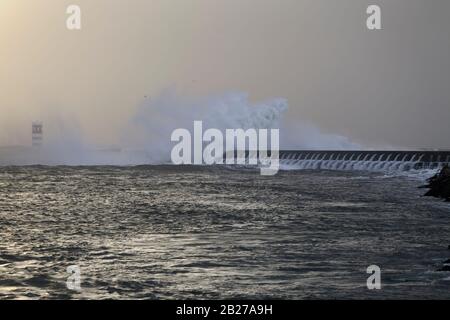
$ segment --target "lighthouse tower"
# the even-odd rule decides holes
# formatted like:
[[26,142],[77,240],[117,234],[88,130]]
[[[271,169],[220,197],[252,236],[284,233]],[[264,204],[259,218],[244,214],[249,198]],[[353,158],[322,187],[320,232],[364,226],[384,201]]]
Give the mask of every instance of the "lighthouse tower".
[[42,146],[43,142],[43,126],[42,122],[41,122],[36,121],[32,123],[32,146],[34,147],[38,147]]

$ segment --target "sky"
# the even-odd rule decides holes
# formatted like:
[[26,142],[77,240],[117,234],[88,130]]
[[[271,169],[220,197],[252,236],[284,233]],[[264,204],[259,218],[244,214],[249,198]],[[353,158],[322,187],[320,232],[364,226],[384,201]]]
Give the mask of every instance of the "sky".
[[[181,96],[202,97],[229,92],[245,92],[255,102],[277,97],[285,98],[290,106],[284,117],[293,129],[299,123],[312,124],[326,134],[336,134],[366,146],[396,146],[406,148],[450,148],[450,17],[450,1],[440,0],[157,0],[0,0],[0,145],[24,145],[30,142],[30,121],[43,120],[48,127],[53,123],[63,123],[98,145],[114,145],[145,97],[157,97],[169,87]],[[82,30],[70,31],[66,28],[66,8],[72,4],[80,5],[82,12]],[[382,30],[369,31],[366,26],[366,7],[374,3],[381,7]]]

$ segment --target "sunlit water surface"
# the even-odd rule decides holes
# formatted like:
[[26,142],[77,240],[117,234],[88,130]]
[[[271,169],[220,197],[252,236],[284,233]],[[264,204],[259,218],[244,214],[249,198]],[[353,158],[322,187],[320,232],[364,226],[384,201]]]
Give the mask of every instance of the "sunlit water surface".
[[[36,298],[59,299],[121,298],[153,299],[280,298],[292,299],[379,298],[450,298],[450,273],[436,271],[450,255],[450,204],[421,196],[425,190],[416,189],[422,181],[405,176],[396,177],[364,172],[284,171],[273,177],[261,177],[258,171],[236,170],[214,167],[147,166],[130,168],[100,167],[0,167],[0,299]],[[77,264],[81,270],[81,293],[66,288],[66,267]],[[368,290],[366,284],[368,265],[379,265],[382,271],[382,290]]]

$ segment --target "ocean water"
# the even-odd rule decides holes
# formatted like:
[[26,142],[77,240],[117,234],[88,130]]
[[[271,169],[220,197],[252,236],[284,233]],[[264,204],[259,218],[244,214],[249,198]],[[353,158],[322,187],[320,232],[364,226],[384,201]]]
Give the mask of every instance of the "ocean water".
[[[437,271],[450,256],[450,204],[434,199],[422,197],[424,190],[418,188],[424,177],[363,172],[325,171],[283,171],[273,177],[260,176],[259,171],[216,167],[143,166],[139,167],[0,167],[0,299],[234,299],[335,299],[450,298],[450,273]],[[368,290],[366,268],[377,264],[381,269],[382,290]],[[81,272],[81,292],[67,289],[67,266],[77,265]]]

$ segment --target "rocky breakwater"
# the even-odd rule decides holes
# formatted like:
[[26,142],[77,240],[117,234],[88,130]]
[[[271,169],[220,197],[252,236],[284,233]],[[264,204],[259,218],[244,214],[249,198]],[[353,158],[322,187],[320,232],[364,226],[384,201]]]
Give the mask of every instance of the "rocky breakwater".
[[430,196],[444,199],[450,202],[450,167],[446,164],[439,173],[432,177],[427,180],[428,184],[421,187],[422,188],[426,188],[431,189],[424,196]]

